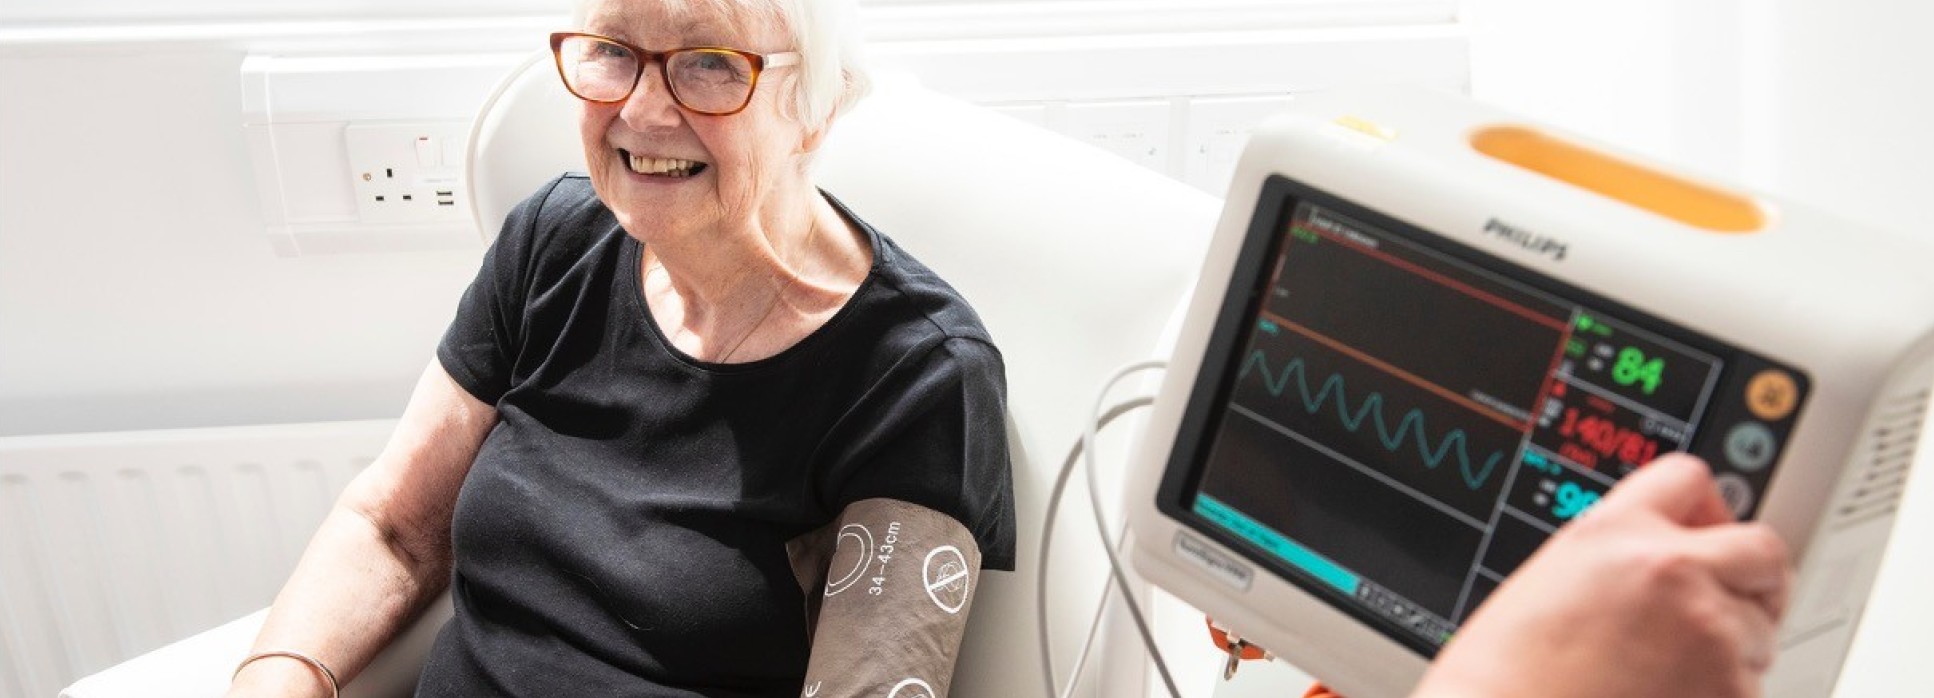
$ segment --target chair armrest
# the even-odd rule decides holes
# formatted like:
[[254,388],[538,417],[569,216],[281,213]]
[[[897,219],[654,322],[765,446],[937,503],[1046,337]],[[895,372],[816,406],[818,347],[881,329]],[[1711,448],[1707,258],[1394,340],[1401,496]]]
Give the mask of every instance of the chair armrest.
[[[60,693],[61,698],[218,698],[227,690],[234,667],[245,656],[266,617],[267,608],[244,617],[155,650],[76,681]],[[342,693],[345,698],[387,698],[411,695],[431,646],[439,630],[453,613],[449,593],[443,593],[408,627],[394,639]]]

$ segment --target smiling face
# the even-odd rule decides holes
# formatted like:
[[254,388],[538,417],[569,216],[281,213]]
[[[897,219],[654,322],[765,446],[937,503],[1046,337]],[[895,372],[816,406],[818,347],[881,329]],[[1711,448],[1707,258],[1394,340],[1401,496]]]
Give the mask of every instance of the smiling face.
[[[623,102],[608,104],[580,101],[580,133],[594,189],[632,237],[668,245],[692,236],[734,228],[752,228],[786,215],[777,205],[811,186],[805,174],[807,132],[779,109],[786,68],[770,69],[761,75],[749,105],[736,115],[706,116],[682,109],[673,101],[656,60],[647,65],[632,95]],[[598,0],[588,10],[584,30],[654,51],[703,46],[727,47],[764,54],[788,51],[784,32],[772,22],[729,16],[706,2],[651,0]]]

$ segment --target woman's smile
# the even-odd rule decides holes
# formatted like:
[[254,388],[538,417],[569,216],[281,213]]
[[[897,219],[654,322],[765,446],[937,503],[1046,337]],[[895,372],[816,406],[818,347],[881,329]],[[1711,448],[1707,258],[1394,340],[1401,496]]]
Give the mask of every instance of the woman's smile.
[[626,163],[631,173],[653,179],[661,179],[684,180],[698,175],[709,169],[709,165],[701,161],[634,153],[624,149],[617,149],[620,160]]

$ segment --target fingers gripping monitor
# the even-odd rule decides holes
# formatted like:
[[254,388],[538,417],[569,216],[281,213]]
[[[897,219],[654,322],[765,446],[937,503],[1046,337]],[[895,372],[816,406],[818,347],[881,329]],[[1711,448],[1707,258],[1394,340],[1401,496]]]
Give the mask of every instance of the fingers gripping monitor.
[[1770,695],[1818,695],[1831,686],[1889,534],[1900,490],[1934,374],[1934,284],[1910,260],[1931,258],[1927,245],[1870,231],[1790,205],[1746,196],[1559,138],[1457,97],[1414,92],[1345,92],[1310,98],[1256,130],[1241,162],[1131,478],[1130,513],[1137,570],[1225,624],[1354,698],[1401,695],[1492,590],[1556,530],[1591,507],[1617,480],[1670,451],[1703,456],[1735,516],[1764,520],[1785,539],[1801,566],[1797,601],[1782,632],[1781,660],[1766,683]]

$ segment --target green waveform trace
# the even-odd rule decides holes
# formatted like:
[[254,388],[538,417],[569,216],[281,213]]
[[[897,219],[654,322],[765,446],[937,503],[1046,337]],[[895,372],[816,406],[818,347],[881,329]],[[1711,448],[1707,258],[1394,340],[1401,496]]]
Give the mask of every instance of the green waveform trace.
[[1302,358],[1292,358],[1278,374],[1270,369],[1268,358],[1261,349],[1252,352],[1239,371],[1238,379],[1246,378],[1252,370],[1261,370],[1264,388],[1274,397],[1282,397],[1292,377],[1296,379],[1300,400],[1306,412],[1313,416],[1320,412],[1332,393],[1336,395],[1337,414],[1345,428],[1354,433],[1359,432],[1366,419],[1374,422],[1377,436],[1385,448],[1393,453],[1399,451],[1409,436],[1414,433],[1419,455],[1427,468],[1435,470],[1455,448],[1461,477],[1469,489],[1477,490],[1486,483],[1504,454],[1494,450],[1481,467],[1475,466],[1466,448],[1468,437],[1462,429],[1453,429],[1440,440],[1434,451],[1430,445],[1423,412],[1418,408],[1409,409],[1398,422],[1393,432],[1388,425],[1382,411],[1384,396],[1378,392],[1371,392],[1351,415],[1347,399],[1344,375],[1332,372],[1313,397],[1310,392]]

